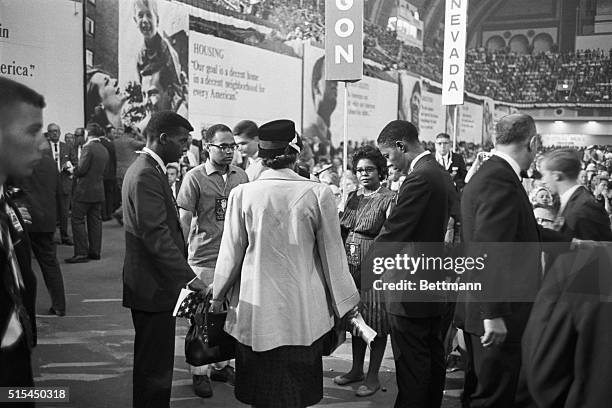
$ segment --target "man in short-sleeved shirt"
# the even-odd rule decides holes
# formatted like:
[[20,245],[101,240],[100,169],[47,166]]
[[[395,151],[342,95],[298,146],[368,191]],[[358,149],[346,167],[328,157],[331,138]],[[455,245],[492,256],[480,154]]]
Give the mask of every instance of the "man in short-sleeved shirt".
[[[237,145],[230,129],[226,125],[219,124],[211,127],[205,132],[204,139],[211,157],[203,164],[197,166],[187,173],[181,185],[177,200],[184,235],[189,238],[189,254],[188,261],[193,270],[205,284],[211,286],[222,237],[227,201],[230,191],[240,184],[249,182],[246,173],[238,167],[231,165]],[[207,366],[192,367],[193,380],[195,393],[202,397],[212,397],[212,390],[207,374]],[[233,371],[226,361],[215,364],[211,376],[212,380],[232,381]],[[193,227],[191,222],[195,216],[195,222]]]

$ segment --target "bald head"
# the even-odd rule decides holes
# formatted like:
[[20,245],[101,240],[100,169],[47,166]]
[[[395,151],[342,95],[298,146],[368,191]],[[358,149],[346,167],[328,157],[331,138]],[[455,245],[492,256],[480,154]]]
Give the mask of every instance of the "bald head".
[[536,129],[535,122],[531,116],[524,114],[511,114],[505,116],[500,119],[496,126],[496,145],[503,145],[524,144],[536,134]]

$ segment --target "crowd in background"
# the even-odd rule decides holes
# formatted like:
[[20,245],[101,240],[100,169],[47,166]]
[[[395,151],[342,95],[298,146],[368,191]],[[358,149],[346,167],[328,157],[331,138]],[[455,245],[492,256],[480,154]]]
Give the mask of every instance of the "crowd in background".
[[[585,50],[561,53],[554,44],[548,53],[518,54],[506,48],[494,51],[483,48],[468,49],[466,60],[466,86],[468,91],[502,101],[517,103],[544,103],[565,102],[569,103],[612,102],[612,64],[610,50]],[[302,1],[295,0],[287,1],[268,0],[241,8],[242,13],[236,11],[229,1],[218,1],[215,10],[222,13],[229,13],[235,17],[248,19],[275,28],[267,37],[261,34],[257,36],[240,36],[249,39],[245,43],[270,48],[270,42],[283,42],[297,39],[324,42],[324,2]],[[442,83],[443,48],[439,40],[433,41],[433,46],[425,45],[421,48],[404,44],[397,36],[395,31],[364,21],[364,56],[377,65],[366,65],[365,72],[378,77],[378,70],[406,70]],[[293,53],[290,49],[280,45],[275,48],[280,52]],[[225,34],[235,39],[234,30]],[[218,32],[219,36],[224,36],[224,32]]]

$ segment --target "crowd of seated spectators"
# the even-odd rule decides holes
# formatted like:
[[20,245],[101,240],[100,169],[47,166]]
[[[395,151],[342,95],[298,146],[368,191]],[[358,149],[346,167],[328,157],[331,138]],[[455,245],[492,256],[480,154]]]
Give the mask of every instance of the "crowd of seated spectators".
[[[612,103],[612,70],[611,51],[590,50],[567,53],[551,52],[529,55],[516,54],[508,50],[490,51],[480,48],[468,50],[466,57],[466,86],[468,91],[502,101],[518,103],[554,103],[558,102],[579,103],[602,102]],[[324,42],[324,2],[313,0],[264,0],[258,3],[240,2],[240,11],[235,10],[235,1],[213,0],[206,7],[237,17],[241,17],[275,28],[272,38],[266,40],[271,43],[297,39]],[[438,82],[442,82],[443,46],[440,41],[434,41],[434,46],[426,46],[422,49],[404,44],[397,37],[396,32],[366,21],[364,27],[364,56],[383,66],[382,71],[396,69],[405,70],[431,79]],[[246,44],[258,38],[254,36],[246,36]],[[268,49],[279,48],[267,44]],[[381,74],[368,72],[372,75]]]

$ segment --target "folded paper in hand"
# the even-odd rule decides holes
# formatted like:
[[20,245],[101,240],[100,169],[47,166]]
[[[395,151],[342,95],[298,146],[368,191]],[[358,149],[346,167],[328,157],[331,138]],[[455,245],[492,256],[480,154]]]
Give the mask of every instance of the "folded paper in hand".
[[173,317],[182,317],[189,318],[193,317],[197,308],[199,304],[204,302],[204,294],[200,292],[193,291],[187,288],[182,288],[176,303],[173,313]]
[[370,347],[372,342],[378,333],[365,323],[361,314],[357,312],[357,315],[350,319],[349,325],[350,323],[351,332],[361,337],[364,342]]

